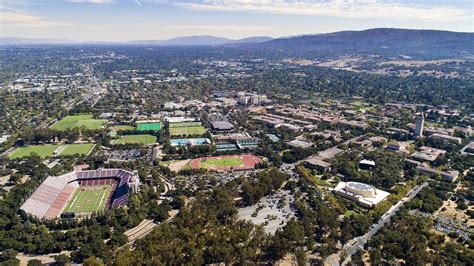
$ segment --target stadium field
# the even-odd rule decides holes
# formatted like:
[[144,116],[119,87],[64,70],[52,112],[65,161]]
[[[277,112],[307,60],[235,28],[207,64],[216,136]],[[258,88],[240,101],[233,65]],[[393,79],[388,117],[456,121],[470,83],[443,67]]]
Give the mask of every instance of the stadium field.
[[137,130],[140,131],[159,131],[161,128],[161,124],[159,123],[141,123],[137,125]]
[[84,126],[86,129],[95,130],[93,129],[98,129],[102,126],[108,121],[104,119],[94,119],[92,115],[88,114],[83,114],[85,115],[70,115],[63,118],[52,125],[51,128],[56,130],[63,131],[72,128],[79,128]]
[[202,125],[201,122],[183,122],[181,123],[170,123],[169,126],[170,128],[179,127],[189,127],[200,126]]
[[76,154],[83,155],[88,155],[94,146],[94,144],[88,144],[77,144],[61,145],[55,144],[37,145],[22,147],[16,149],[11,153],[7,156],[11,159],[16,159],[31,156],[35,154],[42,158],[57,156],[72,155]]
[[69,202],[63,212],[82,213],[105,210],[107,200],[112,190],[112,186],[84,186],[77,189]]
[[128,125],[120,125],[112,127],[112,130],[119,131],[130,131],[135,129],[135,127]]
[[141,135],[123,135],[118,139],[114,140],[113,144],[142,144],[146,145],[149,144],[153,144],[157,142],[157,137],[152,135],[143,134]]
[[171,127],[169,128],[169,132],[171,136],[198,136],[202,135],[206,132],[204,127],[202,126],[194,126],[190,127]]
[[262,162],[262,159],[254,155],[250,154],[245,154],[241,155],[234,155],[218,156],[198,158],[192,160],[186,165],[194,169],[205,169],[213,171],[219,171],[242,170],[249,170],[254,169],[257,164]]
[[234,157],[226,158],[221,158],[220,157],[216,158],[204,159],[200,161],[200,167],[203,168],[210,169],[208,168],[219,167],[233,167],[240,166],[244,164],[243,160],[240,158],[232,158]]

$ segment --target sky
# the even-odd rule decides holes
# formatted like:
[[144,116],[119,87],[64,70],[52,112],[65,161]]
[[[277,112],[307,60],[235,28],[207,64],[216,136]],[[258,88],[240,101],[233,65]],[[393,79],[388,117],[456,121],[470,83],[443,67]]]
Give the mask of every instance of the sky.
[[468,0],[0,0],[0,37],[47,38],[89,41],[162,40],[180,36],[199,35],[212,35],[235,39],[253,36],[267,36],[276,37],[323,33],[345,30],[359,30],[382,27],[420,29],[433,29],[468,32],[474,32],[474,0]]

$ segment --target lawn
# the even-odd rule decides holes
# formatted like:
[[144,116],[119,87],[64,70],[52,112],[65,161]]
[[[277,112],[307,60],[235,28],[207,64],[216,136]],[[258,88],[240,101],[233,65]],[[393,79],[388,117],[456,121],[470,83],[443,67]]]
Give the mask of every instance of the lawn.
[[[8,157],[11,159],[16,159],[31,156],[35,153],[42,158],[50,157],[54,155],[61,155],[59,156],[68,155],[72,155],[76,154],[83,155],[87,155],[91,151],[94,146],[94,144],[87,143],[89,144],[76,144],[62,145],[54,144],[36,145],[16,148]],[[58,148],[59,154],[54,154]]]
[[112,190],[112,186],[85,186],[83,187],[79,187],[75,192],[73,196],[64,210],[64,212],[70,212],[77,213],[99,211],[104,210],[106,205],[107,199],[110,194]]
[[170,128],[179,127],[191,127],[200,126],[202,125],[201,122],[183,122],[181,123],[170,123],[169,126]]
[[63,131],[72,128],[79,128],[84,126],[87,129],[92,129],[90,130],[98,129],[102,126],[108,121],[104,119],[94,119],[92,115],[88,114],[84,114],[82,115],[71,115],[67,116],[56,122],[51,126],[51,128],[56,130]]
[[120,138],[115,140],[113,144],[153,144],[157,142],[157,137],[152,135],[142,134],[144,135],[124,135],[120,136]]
[[213,158],[211,159],[205,159],[200,161],[199,165],[201,168],[220,167],[231,167],[240,166],[244,164],[243,160],[239,158]]
[[169,130],[171,136],[181,136],[188,135],[186,136],[202,135],[206,132],[204,127],[202,126],[193,126],[191,127],[170,127]]
[[73,154],[85,155],[89,154],[89,152],[93,149],[94,145],[94,144],[89,143],[87,144],[74,144],[66,145],[64,149],[60,154],[61,156],[66,155],[75,155]]
[[140,131],[159,131],[161,128],[161,124],[159,123],[139,123],[137,126],[137,130]]
[[47,144],[45,145],[38,145],[32,146],[20,147],[16,149],[11,153],[7,156],[11,159],[16,159],[30,156],[34,154],[34,153],[43,158],[49,157],[53,155],[55,150],[60,146],[58,145],[51,144]]

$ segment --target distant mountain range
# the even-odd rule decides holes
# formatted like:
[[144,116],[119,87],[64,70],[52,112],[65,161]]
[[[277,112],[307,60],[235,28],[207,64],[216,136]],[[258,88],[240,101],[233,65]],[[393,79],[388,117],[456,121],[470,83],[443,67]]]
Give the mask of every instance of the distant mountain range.
[[123,42],[109,42],[105,41],[103,42],[99,41],[93,42],[80,42],[71,40],[53,39],[33,39],[27,38],[5,37],[0,37],[0,45],[17,45],[40,44],[100,44],[107,45],[105,44],[130,45],[149,45],[172,46],[198,46],[221,45],[230,44],[253,43],[260,43],[274,39],[266,36],[251,37],[240,39],[230,39],[222,37],[218,37],[207,35],[198,35],[196,36],[188,36],[178,37],[167,40],[142,40]]
[[417,57],[435,58],[446,57],[474,57],[474,33],[468,33],[433,30],[416,30],[385,28],[378,28],[360,31],[344,31],[322,34],[295,36],[274,39],[266,36],[245,38],[237,40],[206,35],[178,37],[167,40],[144,40],[124,42],[77,42],[69,40],[45,39],[33,39],[6,37],[0,37],[0,45],[56,44],[136,45],[181,46],[240,46],[244,48],[250,48],[267,53],[275,53],[287,56],[320,57],[326,55],[334,56],[352,54],[365,54],[389,56],[398,56],[403,55]]
[[464,57],[474,56],[474,33],[467,33],[433,30],[416,30],[385,28],[378,28],[360,31],[344,31],[332,33],[300,36],[275,39],[261,44],[260,46],[277,51],[283,51],[292,52],[296,54],[309,54],[313,53],[318,55],[326,53],[339,54],[361,54],[402,55],[422,57],[425,55],[428,57],[436,56],[445,57],[459,56]]

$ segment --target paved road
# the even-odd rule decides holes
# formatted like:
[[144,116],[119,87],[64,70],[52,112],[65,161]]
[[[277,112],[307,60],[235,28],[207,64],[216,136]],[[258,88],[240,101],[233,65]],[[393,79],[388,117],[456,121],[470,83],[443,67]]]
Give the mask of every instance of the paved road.
[[344,245],[342,252],[336,255],[334,254],[327,258],[325,264],[330,265],[339,265],[340,254],[344,255],[345,259],[341,265],[346,265],[350,262],[350,257],[354,254],[360,249],[364,249],[365,244],[384,226],[390,222],[390,218],[394,216],[405,203],[413,199],[424,187],[428,186],[428,182],[426,182],[421,185],[416,186],[408,192],[406,196],[393,206],[381,217],[377,223],[375,223],[370,227],[368,232],[364,235],[353,239]]

